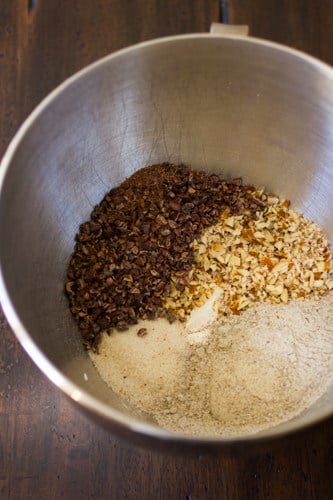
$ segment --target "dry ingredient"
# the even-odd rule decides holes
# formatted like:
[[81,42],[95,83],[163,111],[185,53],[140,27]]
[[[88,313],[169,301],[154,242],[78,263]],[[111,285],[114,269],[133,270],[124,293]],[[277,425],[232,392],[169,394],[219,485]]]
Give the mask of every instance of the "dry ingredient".
[[162,427],[195,435],[237,435],[262,430],[290,419],[311,405],[325,390],[332,380],[333,356],[333,306],[331,264],[329,245],[320,228],[290,208],[288,202],[241,183],[239,179],[229,182],[183,166],[161,164],[142,169],[110,192],[94,210],[89,221],[81,226],[68,270],[66,289],[72,312],[78,322],[85,345],[102,378],[119,394]]
[[[227,437],[258,432],[285,422],[309,408],[326,390],[333,380],[333,297],[332,292],[318,300],[301,299],[278,305],[264,303],[245,310],[240,316],[230,315],[203,327],[192,322],[192,318],[186,323],[175,322],[171,325],[164,319],[140,322],[149,331],[142,339],[137,336],[135,327],[130,328],[126,334],[115,332],[111,338],[104,334],[100,346],[100,354],[90,353],[93,362],[105,382],[126,401],[131,403],[154,423],[168,430],[195,436],[212,436]],[[206,321],[213,311],[205,311]]]
[[113,329],[123,330],[140,319],[161,317],[167,314],[170,321],[176,318],[163,307],[163,302],[171,290],[171,275],[177,289],[183,290],[187,283],[188,275],[194,261],[194,252],[190,244],[208,227],[217,221],[224,209],[235,215],[242,213],[247,218],[255,218],[257,211],[265,208],[265,204],[253,194],[254,188],[243,186],[239,180],[231,182],[222,181],[216,176],[193,170],[189,167],[161,164],[141,169],[105,196],[101,203],[93,210],[90,221],[82,224],[76,238],[76,246],[69,265],[66,289],[72,313],[77,320],[86,348],[96,350],[103,332],[111,333]]
[[[259,302],[287,303],[290,299],[307,297],[318,298],[333,287],[333,281],[330,276],[331,256],[328,243],[320,229],[289,207],[289,202],[242,184],[239,178],[231,182],[221,181],[217,176],[195,171],[188,167],[165,164],[145,168],[138,171],[118,187],[112,190],[92,212],[91,219],[80,227],[74,252],[69,265],[66,289],[72,312],[78,323],[86,348],[97,350],[103,332],[111,334],[114,328],[123,331],[140,320],[166,316],[170,323],[176,319],[185,320],[193,308],[202,305],[219,289],[219,311],[221,315],[236,314]],[[143,332],[139,330],[138,335],[143,337]]]

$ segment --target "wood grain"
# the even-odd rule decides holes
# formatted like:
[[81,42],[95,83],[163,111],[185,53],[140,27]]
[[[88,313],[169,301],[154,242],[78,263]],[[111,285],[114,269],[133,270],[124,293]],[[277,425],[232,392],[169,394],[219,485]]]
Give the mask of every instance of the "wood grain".
[[224,14],[230,23],[239,24],[245,24],[249,26],[251,35],[279,42],[304,51],[321,59],[329,64],[333,64],[333,2],[326,0],[321,1],[313,0],[281,0],[277,1],[271,0],[223,0]]
[[[19,499],[173,499],[193,500],[210,499],[333,499],[333,419],[301,434],[285,438],[274,445],[239,456],[172,456],[135,448],[116,439],[82,416],[43,376],[24,353],[11,332],[3,317],[0,322],[0,499]],[[70,0],[7,0],[0,3],[0,156],[22,121],[45,95],[68,76],[95,59],[124,46],[161,35],[208,30],[210,22],[219,20],[221,3],[217,0],[107,0]],[[253,34],[285,42],[311,52],[328,61],[333,62],[331,7],[328,2],[302,1],[248,0],[223,2],[229,6],[229,17],[232,22],[249,23]],[[326,32],[320,32],[325,25]]]

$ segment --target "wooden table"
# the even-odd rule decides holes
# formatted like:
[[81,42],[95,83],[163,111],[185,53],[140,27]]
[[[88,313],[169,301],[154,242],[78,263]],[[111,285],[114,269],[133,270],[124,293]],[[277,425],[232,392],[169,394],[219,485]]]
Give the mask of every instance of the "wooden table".
[[[250,455],[238,457],[222,456],[175,457],[139,449],[122,443],[83,417],[35,367],[18,344],[2,317],[0,336],[0,499],[7,499],[177,499],[314,499],[323,500],[333,498],[333,418],[298,435],[283,439],[272,448],[253,450]],[[150,0],[0,0],[0,156],[23,119],[45,95],[68,76],[94,60],[119,48],[144,40],[164,35],[208,30],[211,21],[249,24],[252,35],[279,41],[306,51],[333,65],[333,3],[327,0]]]

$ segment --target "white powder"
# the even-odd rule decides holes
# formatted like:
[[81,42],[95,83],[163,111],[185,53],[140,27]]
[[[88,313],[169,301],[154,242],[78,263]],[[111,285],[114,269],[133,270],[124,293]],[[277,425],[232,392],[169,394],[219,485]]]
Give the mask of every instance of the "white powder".
[[[230,436],[256,432],[276,425],[292,418],[313,404],[326,390],[333,379],[333,292],[318,301],[307,300],[290,302],[286,305],[262,304],[247,310],[239,316],[233,316],[217,321],[214,312],[214,298],[203,308],[195,311],[186,325],[177,322],[171,325],[165,320],[145,321],[125,332],[103,337],[99,355],[90,352],[91,357],[102,378],[123,398],[150,416],[160,427],[193,435],[209,435]],[[144,326],[149,331],[145,337],[139,337],[136,332]]]

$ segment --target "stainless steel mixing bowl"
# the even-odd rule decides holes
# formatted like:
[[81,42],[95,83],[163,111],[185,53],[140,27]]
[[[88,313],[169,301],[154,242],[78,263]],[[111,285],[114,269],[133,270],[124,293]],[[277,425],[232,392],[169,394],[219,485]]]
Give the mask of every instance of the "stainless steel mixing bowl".
[[12,141],[3,159],[1,169],[0,228],[1,302],[10,324],[23,347],[47,377],[92,417],[117,434],[142,444],[166,444],[169,450],[173,445],[203,445],[221,447],[276,437],[318,421],[333,413],[333,387],[310,408],[294,420],[256,435],[230,439],[198,439],[170,433],[137,416],[100,379],[81,345],[80,335],[69,312],[63,289],[67,263],[72,250],[76,231],[105,193],[142,166],[164,161],[187,164],[219,174],[223,177],[242,176],[244,180],[266,188],[292,200],[294,206],[323,227],[333,242],[333,70],[321,62],[291,49],[261,40],[232,36],[192,34],[156,40],[134,46],[108,56],[75,75],[54,91],[28,118]]

